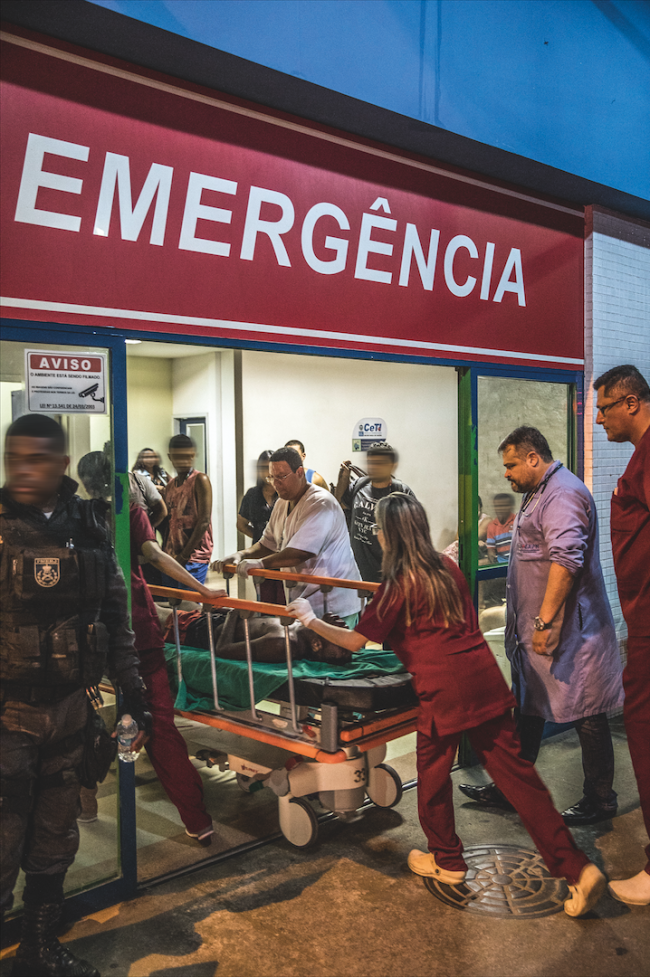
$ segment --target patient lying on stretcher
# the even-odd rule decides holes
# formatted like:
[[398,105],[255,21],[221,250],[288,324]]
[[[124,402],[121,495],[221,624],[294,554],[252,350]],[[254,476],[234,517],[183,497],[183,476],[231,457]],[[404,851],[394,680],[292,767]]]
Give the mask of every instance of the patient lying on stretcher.
[[[289,632],[293,659],[323,662],[331,665],[346,666],[351,660],[353,653],[324,639],[295,620],[289,627]],[[265,663],[280,663],[286,661],[285,632],[279,618],[266,616],[249,618],[249,632],[253,661]],[[234,660],[246,660],[246,648],[243,623],[238,610],[215,609],[211,612],[216,657]],[[210,650],[207,615],[197,610],[193,611],[177,611],[181,645]],[[166,642],[175,643],[172,610],[156,604]],[[326,614],[323,619],[331,624],[345,628],[345,623],[335,615]]]

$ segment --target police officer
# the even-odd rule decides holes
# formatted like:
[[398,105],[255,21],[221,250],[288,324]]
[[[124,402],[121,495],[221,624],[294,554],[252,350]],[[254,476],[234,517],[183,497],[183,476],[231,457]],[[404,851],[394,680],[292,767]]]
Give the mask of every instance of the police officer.
[[2,809],[1,832],[3,854],[0,898],[3,913],[11,907],[19,867],[25,871],[23,932],[13,968],[13,975],[98,975],[99,971],[60,944],[54,935],[63,910],[63,879],[78,850],[79,777],[88,709],[86,689],[96,685],[106,671],[124,695],[123,711],[135,716],[141,729],[133,747],[138,750],[146,738],[148,719],[144,690],[127,615],[127,594],[102,517],[102,502],[81,500],[75,493],[78,484],[64,474],[68,464],[63,429],[52,418],[32,413],[16,420],[7,431],[5,450],[6,483],[1,491],[0,674],[3,684],[0,752]]

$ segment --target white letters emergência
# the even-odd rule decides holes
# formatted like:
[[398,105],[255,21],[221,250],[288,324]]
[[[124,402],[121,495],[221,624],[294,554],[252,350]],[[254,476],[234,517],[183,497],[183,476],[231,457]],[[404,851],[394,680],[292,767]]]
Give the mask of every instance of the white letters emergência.
[[237,183],[199,173],[191,172],[189,179],[178,249],[229,257],[231,244],[196,237],[196,224],[199,219],[231,224],[232,211],[201,204],[201,197],[204,189],[235,195],[237,191]]
[[116,187],[118,195],[121,235],[122,240],[137,241],[141,230],[154,198],[156,202],[150,236],[150,244],[163,246],[172,182],[173,168],[162,164],[152,164],[135,206],[132,206],[132,196],[129,157],[107,152],[103,172],[93,234],[108,237]]
[[301,245],[304,258],[308,265],[315,271],[321,274],[328,275],[335,274],[344,270],[346,264],[349,242],[345,239],[326,236],[324,244],[325,248],[336,252],[336,257],[327,261],[319,259],[314,253],[313,244],[313,236],[316,223],[321,217],[329,216],[335,219],[342,230],[350,230],[350,224],[344,212],[338,206],[328,203],[318,203],[309,210],[303,222],[301,236]]
[[80,179],[45,171],[42,167],[45,153],[83,161],[87,161],[89,157],[89,147],[31,133],[28,138],[21,181],[15,214],[15,221],[65,230],[79,232],[81,224],[81,217],[55,212],[36,209],[36,201],[39,188],[48,188],[67,193],[81,194],[83,181]]
[[[260,233],[266,234],[271,242],[279,265],[291,267],[291,263],[285,246],[281,236],[289,231],[293,226],[295,214],[293,204],[289,197],[277,191],[251,186],[240,255],[243,260],[253,260],[257,236]],[[260,216],[261,208],[264,202],[280,206],[282,213],[278,221],[262,220]]]
[[[429,241],[426,256],[417,224],[406,222],[399,255],[401,232],[393,244],[373,237],[375,231],[396,235],[399,220],[376,213],[392,213],[387,197],[376,197],[368,212],[362,214],[354,264],[354,279],[389,285],[393,283],[393,270],[399,257],[399,286],[407,287],[419,278],[423,290],[433,291],[442,231],[428,227]],[[95,235],[108,237],[117,192],[121,240],[136,241],[153,206],[149,244],[162,246],[165,240],[174,172],[173,167],[153,162],[134,206],[129,156],[106,152],[93,231]],[[82,220],[81,216],[36,208],[40,188],[81,195],[84,180],[44,170],[44,154],[88,162],[90,147],[29,133],[15,213],[15,221],[79,233]],[[289,195],[272,189],[250,186],[239,256],[240,260],[254,261],[259,235],[266,235],[279,266],[292,267],[285,236],[293,229],[297,213]],[[231,257],[232,243],[196,236],[199,220],[231,226],[234,211],[202,203],[203,191],[238,196],[238,182],[210,175],[189,172],[177,249],[226,258]],[[334,221],[342,232],[350,231],[350,217],[336,204],[324,201],[310,207],[303,218],[300,233],[301,252],[305,262],[316,274],[329,276],[345,272],[354,244],[348,237],[318,235],[319,220]],[[492,288],[496,244],[487,240],[483,254],[468,235],[456,234],[444,247],[444,280],[450,294],[463,299],[475,291],[481,266],[480,300],[489,301]],[[501,304],[507,291],[516,294],[519,307],[526,307],[521,250],[511,246],[491,301]],[[476,276],[468,274],[462,283],[457,280],[458,267],[464,259],[456,257],[461,249],[467,250],[470,260],[479,262]],[[368,267],[372,255],[384,256],[384,268]],[[295,232],[289,246],[296,249]],[[412,277],[414,263],[418,273]]]

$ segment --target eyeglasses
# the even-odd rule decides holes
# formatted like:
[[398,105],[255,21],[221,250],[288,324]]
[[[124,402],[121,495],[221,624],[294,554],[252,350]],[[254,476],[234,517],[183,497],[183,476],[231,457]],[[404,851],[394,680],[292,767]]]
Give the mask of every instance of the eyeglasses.
[[609,404],[604,405],[597,408],[597,412],[601,414],[604,418],[607,412],[613,407],[627,400],[629,395],[627,395]]
[[271,482],[282,482],[288,477],[297,473],[293,472],[290,472],[283,475],[276,476],[270,475],[268,476]]

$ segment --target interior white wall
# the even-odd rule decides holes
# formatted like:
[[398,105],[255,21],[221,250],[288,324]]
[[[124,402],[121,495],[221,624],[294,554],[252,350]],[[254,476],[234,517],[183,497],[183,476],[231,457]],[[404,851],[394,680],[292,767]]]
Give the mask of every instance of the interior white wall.
[[170,469],[167,453],[169,439],[173,433],[172,374],[172,362],[170,358],[127,356],[128,453],[129,469],[133,464],[138,454],[143,448],[148,447],[158,452],[163,461],[163,467]]
[[221,394],[221,354],[209,349],[197,355],[173,359],[171,365],[172,412],[173,419],[206,416],[207,472],[212,485],[213,497],[212,522],[215,555],[221,552],[223,544],[224,517],[222,481]]
[[428,512],[434,544],[442,549],[455,538],[457,530],[457,376],[454,368],[436,366],[246,351],[242,353],[244,476],[246,489],[255,481],[255,462],[261,450],[278,448],[291,438],[298,438],[306,445],[307,463],[321,473],[327,482],[336,482],[341,461],[349,459],[365,468],[365,454],[351,452],[354,424],[363,417],[381,416],[387,424],[388,440],[401,454],[397,476],[409,484]]

